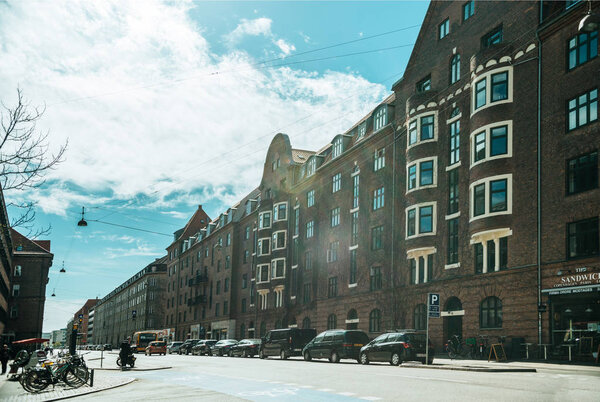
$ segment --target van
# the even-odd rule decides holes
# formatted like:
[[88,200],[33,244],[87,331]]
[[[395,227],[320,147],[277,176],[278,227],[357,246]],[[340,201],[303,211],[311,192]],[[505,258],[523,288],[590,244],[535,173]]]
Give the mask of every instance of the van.
[[343,359],[353,359],[359,361],[359,356],[360,350],[364,345],[368,344],[370,340],[368,336],[365,332],[357,330],[338,330],[325,331],[321,333],[305,346],[302,352],[305,361],[309,361],[314,358],[327,358],[331,362],[336,363]]
[[279,356],[283,359],[286,359],[291,356],[301,356],[304,346],[312,340],[316,334],[316,329],[310,329],[289,328],[285,329],[270,330],[262,340],[261,346],[259,352],[259,358],[265,358],[269,356]]

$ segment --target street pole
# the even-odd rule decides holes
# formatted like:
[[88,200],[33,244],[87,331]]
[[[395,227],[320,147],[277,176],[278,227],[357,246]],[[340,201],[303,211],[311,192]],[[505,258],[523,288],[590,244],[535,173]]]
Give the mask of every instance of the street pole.
[[430,297],[428,297],[427,309],[426,330],[426,341],[425,339],[426,345],[426,359],[425,364],[428,365],[429,363],[429,317],[430,301]]

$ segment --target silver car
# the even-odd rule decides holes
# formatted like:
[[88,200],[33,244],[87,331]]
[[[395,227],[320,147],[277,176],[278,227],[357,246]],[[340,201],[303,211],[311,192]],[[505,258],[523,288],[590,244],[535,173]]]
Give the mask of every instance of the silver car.
[[183,343],[182,341],[174,341],[167,345],[167,351],[169,354],[176,353],[178,352],[180,348]]

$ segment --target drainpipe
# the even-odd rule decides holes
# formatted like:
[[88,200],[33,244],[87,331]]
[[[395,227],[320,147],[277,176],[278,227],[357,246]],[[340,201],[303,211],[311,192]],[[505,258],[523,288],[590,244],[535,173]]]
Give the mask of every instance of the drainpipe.
[[537,201],[536,205],[537,213],[537,254],[537,278],[538,330],[538,344],[542,344],[542,313],[538,310],[542,302],[541,295],[541,208],[541,124],[541,95],[542,90],[541,86],[542,72],[542,43],[537,30],[536,32],[536,37],[538,44],[538,52],[537,103]]
[[392,310],[393,317],[392,319],[393,329],[397,329],[397,311],[396,288],[395,261],[395,219],[396,197],[395,193],[396,191],[396,147],[397,131],[393,121],[391,125],[393,133],[393,150],[392,173],[392,205],[391,228],[391,271],[393,303]]

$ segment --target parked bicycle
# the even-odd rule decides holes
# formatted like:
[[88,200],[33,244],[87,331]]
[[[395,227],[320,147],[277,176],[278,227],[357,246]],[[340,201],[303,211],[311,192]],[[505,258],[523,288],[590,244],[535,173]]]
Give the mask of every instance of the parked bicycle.
[[23,388],[28,392],[34,393],[42,391],[50,385],[55,385],[62,381],[67,385],[75,388],[80,387],[87,383],[89,376],[89,372],[87,367],[84,362],[83,357],[75,355],[70,357],[64,361],[44,361],[41,366],[37,366],[32,368],[21,376],[20,381]]
[[473,348],[468,346],[462,341],[461,337],[457,335],[453,335],[448,341],[446,345],[446,349],[450,358],[452,359],[461,358],[472,358],[473,352]]
[[488,358],[489,342],[489,337],[486,335],[478,335],[477,342],[477,349],[475,355],[476,358],[481,359],[486,359]]

